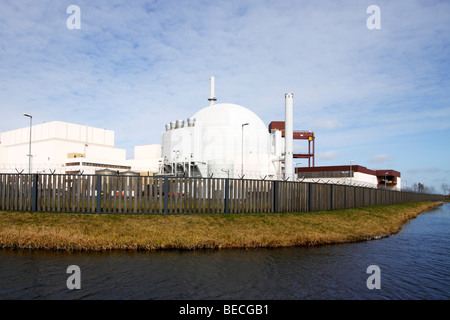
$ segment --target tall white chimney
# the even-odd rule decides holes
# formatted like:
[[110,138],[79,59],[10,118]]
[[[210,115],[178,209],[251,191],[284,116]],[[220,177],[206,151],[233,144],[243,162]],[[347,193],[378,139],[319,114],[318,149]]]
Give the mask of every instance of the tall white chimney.
[[210,79],[210,98],[207,100],[210,101],[210,106],[213,106],[215,102],[217,100],[215,96],[215,78],[213,75]]
[[289,179],[289,182],[293,180],[293,93],[286,93],[285,96],[285,179]]

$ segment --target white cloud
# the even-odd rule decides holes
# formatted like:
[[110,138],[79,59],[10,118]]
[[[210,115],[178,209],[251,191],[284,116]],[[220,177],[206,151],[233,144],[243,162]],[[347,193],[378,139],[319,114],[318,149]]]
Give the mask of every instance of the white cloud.
[[424,174],[422,173],[429,174],[434,174],[442,172],[443,171],[439,168],[434,167],[431,167],[427,168],[414,168],[407,170],[407,173],[415,175],[420,174]]
[[387,154],[377,154],[379,155],[375,155],[368,161],[371,163],[383,163],[389,160],[390,160],[391,156]]
[[331,130],[336,129],[342,126],[341,122],[335,119],[319,119],[321,120],[316,120],[311,123],[311,128],[315,129],[313,130],[320,129]]
[[341,154],[337,151],[331,150],[330,151],[320,152],[318,154],[318,158],[321,160],[333,160],[337,159],[340,155]]

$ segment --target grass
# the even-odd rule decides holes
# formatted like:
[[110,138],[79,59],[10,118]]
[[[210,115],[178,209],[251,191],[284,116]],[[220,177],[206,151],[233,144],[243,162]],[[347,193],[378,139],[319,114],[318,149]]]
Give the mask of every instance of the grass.
[[312,213],[256,214],[200,214],[178,215],[88,214],[52,213],[0,212],[0,248],[16,249],[83,250],[93,251],[114,250],[148,250],[171,249],[191,250],[209,248],[213,249],[304,246],[362,241],[387,236],[398,232],[405,223],[419,214],[440,204],[436,202],[417,202],[411,203]]

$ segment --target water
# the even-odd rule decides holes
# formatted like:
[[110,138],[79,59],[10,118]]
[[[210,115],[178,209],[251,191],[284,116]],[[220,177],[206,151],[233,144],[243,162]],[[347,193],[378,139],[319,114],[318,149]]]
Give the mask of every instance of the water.
[[[412,220],[397,234],[384,239],[350,244],[305,248],[206,251],[186,252],[179,251],[84,253],[21,251],[0,251],[0,299],[105,299],[222,300],[248,299],[253,300],[345,299],[450,299],[450,236],[450,202],[443,205]],[[78,265],[81,270],[81,290],[69,290],[65,283],[70,274],[65,273],[69,265]],[[371,265],[377,265],[380,269],[381,288],[369,290],[366,284],[368,278],[367,267]]]

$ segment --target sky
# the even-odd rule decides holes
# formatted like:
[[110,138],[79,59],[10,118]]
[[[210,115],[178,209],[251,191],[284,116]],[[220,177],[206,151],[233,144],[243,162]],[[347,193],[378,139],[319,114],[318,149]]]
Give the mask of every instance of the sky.
[[[57,120],[113,130],[115,134],[115,147],[127,149],[127,157],[132,159],[134,146],[160,143],[165,124],[178,119],[186,119],[208,105],[210,77],[214,75],[217,103],[235,103],[254,111],[265,124],[284,120],[284,94],[290,92],[294,94],[294,130],[312,130],[316,138],[316,166],[324,166],[353,164],[375,169],[393,169],[401,172],[403,187],[409,187],[420,182],[440,193],[442,183],[450,184],[449,152],[450,124],[450,1],[416,0],[348,0],[338,1],[320,0],[176,1],[52,0],[1,0],[0,8],[0,132],[29,126],[29,119],[23,116],[25,112],[33,115],[33,125]],[[294,150],[300,152],[308,150],[306,141],[295,141]],[[367,10],[372,5],[379,6],[379,15]],[[369,28],[368,22],[379,22],[379,29]],[[79,7],[79,15],[68,9],[72,4]],[[79,22],[79,28],[70,28],[75,22]],[[306,166],[308,161],[303,159],[299,165]]]

